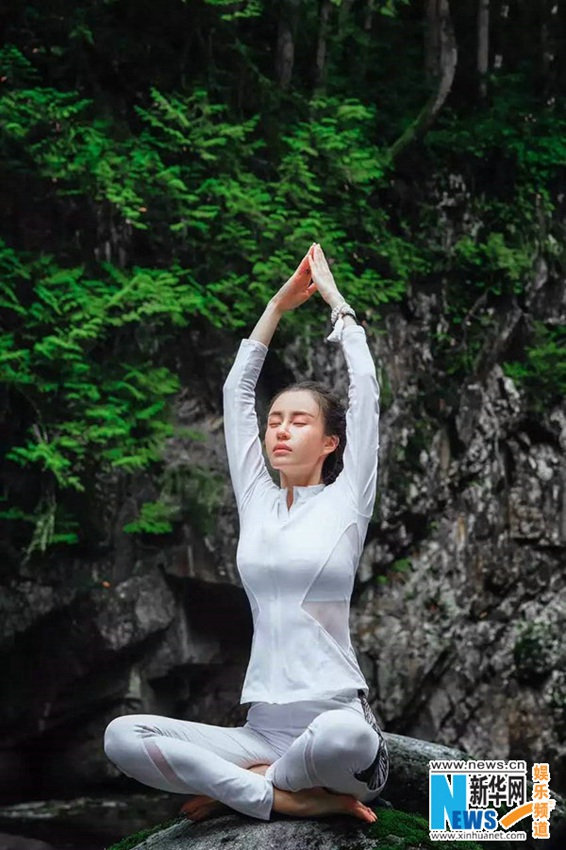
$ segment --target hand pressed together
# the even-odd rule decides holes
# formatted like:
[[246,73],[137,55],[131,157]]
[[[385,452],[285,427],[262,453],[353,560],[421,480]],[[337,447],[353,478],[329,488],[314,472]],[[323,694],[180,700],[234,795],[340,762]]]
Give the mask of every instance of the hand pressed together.
[[315,243],[310,249],[308,254],[312,279],[324,300],[329,304],[337,298],[340,294],[329,266],[325,255],[319,243]]
[[339,294],[331,271],[321,246],[317,243],[313,243],[309,250],[290,279],[284,284],[273,298],[273,302],[282,313],[294,309],[307,301],[318,290],[327,304]]

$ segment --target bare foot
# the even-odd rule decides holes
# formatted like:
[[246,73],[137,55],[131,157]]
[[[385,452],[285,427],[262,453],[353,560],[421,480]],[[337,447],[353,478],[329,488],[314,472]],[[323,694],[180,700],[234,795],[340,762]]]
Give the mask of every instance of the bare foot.
[[180,814],[185,816],[192,821],[202,821],[214,815],[219,815],[224,810],[228,810],[228,807],[223,804],[219,801],[205,795],[196,795],[184,803],[180,810]]
[[274,800],[273,811],[295,816],[304,817],[337,813],[348,814],[370,823],[377,821],[377,816],[373,810],[358,800],[352,795],[334,793],[321,788],[304,789],[296,792],[288,792],[274,787]]
[[[284,814],[301,817],[308,817],[314,815],[325,815],[334,813],[349,814],[362,820],[373,823],[378,819],[374,811],[351,795],[330,792],[321,787],[300,790],[296,792],[290,792],[279,789],[274,786],[274,799],[273,810]],[[214,816],[232,811],[230,807],[206,795],[195,795],[182,806],[180,813],[193,821],[201,821]],[[268,770],[268,764],[254,766],[247,769],[262,775]]]
[[[194,795],[184,803],[180,810],[180,814],[185,816],[192,821],[202,821],[215,816],[219,816],[226,812],[233,811],[230,807],[209,796],[203,795]],[[263,775],[267,771],[268,765],[256,765],[248,769],[253,772],[259,773]]]

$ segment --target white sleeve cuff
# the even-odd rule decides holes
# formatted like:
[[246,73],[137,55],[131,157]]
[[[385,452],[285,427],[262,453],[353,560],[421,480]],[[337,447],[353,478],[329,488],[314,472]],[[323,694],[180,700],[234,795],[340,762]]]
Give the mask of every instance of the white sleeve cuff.
[[327,342],[332,342],[334,341],[339,342],[342,338],[342,334],[345,324],[344,320],[341,315],[336,322],[333,330],[331,334],[327,338]]
[[366,335],[363,325],[357,323],[345,325],[344,317],[340,316],[336,323],[332,332],[326,339],[327,342],[342,342],[345,333],[348,336],[352,334],[359,335]]

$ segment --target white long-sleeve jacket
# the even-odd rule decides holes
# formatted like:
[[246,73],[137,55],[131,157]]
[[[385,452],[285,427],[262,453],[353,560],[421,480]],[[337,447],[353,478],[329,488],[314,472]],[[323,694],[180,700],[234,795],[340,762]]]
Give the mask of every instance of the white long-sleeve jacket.
[[259,702],[280,703],[329,698],[339,695],[355,697],[360,689],[367,696],[369,690],[351,643],[349,627],[350,598],[375,500],[378,468],[380,393],[375,367],[362,325],[346,326],[339,320],[340,327],[331,337],[342,345],[349,373],[349,404],[347,412],[347,443],[343,455],[344,468],[333,484],[295,487],[292,508],[287,508],[287,490],[275,484],[265,464],[255,407],[255,388],[269,347],[256,340],[243,339],[224,385],[224,428],[230,472],[240,518],[240,536],[237,552],[237,567],[252,610],[254,633],[250,659],[239,703]]

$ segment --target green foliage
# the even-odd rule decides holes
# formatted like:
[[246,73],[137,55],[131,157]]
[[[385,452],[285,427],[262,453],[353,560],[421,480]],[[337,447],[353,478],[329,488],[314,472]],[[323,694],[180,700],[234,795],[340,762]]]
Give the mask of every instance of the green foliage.
[[[0,243],[0,264],[4,286],[2,306],[11,320],[11,330],[0,338],[0,380],[27,403],[31,421],[21,443],[12,445],[5,457],[25,467],[38,466],[57,488],[84,491],[90,484],[91,469],[136,471],[159,460],[164,439],[173,433],[167,402],[179,390],[179,378],[156,360],[149,327],[155,332],[168,323],[185,324],[190,311],[198,310],[198,296],[174,274],[153,270],[135,269],[130,277],[106,265],[106,280],[91,280],[82,268],[60,269],[49,255],[32,261]],[[56,533],[55,486],[49,488],[48,509],[39,506],[35,515],[11,508],[0,513],[2,517],[34,522],[35,529],[28,555],[36,548],[44,552],[48,543],[75,541],[75,535]]]
[[389,17],[395,17],[399,12],[402,6],[408,6],[412,0],[385,0],[379,3],[377,9],[380,14]]
[[[58,503],[52,489],[41,496],[33,512],[29,513],[14,504],[0,512],[0,517],[7,520],[22,522],[32,526],[32,535],[22,552],[22,563],[27,564],[34,552],[46,552],[49,547],[59,544],[69,545],[78,542],[79,538],[78,532],[79,524],[77,520],[64,506]],[[9,501],[6,497],[0,497],[0,503]]]
[[475,285],[479,291],[499,295],[505,292],[521,293],[532,269],[534,254],[533,248],[520,243],[515,245],[508,244],[509,235],[493,230],[487,234],[486,240],[482,241],[470,235],[465,235],[454,244],[454,259],[461,273],[469,273],[468,282]]
[[163,501],[155,501],[143,503],[140,510],[140,514],[138,519],[125,525],[122,529],[127,533],[140,532],[154,534],[164,534],[173,531],[172,521],[178,518],[178,508]]
[[463,154],[481,160],[496,159],[502,167],[505,160],[516,166],[519,181],[526,179],[544,186],[563,166],[566,156],[566,115],[563,104],[552,98],[541,102],[539,92],[534,91],[529,84],[529,73],[532,80],[532,68],[524,68],[515,72],[494,74],[490,77],[491,93],[489,108],[472,108],[463,116],[450,109],[444,109],[436,127],[429,132],[426,139],[427,147],[436,152]]
[[504,373],[513,379],[515,383],[523,388],[527,395],[530,408],[541,415],[552,406],[561,402],[566,395],[566,325],[548,326],[536,320],[533,325],[533,345],[526,347],[525,360],[502,363]]
[[225,490],[225,478],[221,475],[212,473],[207,469],[197,465],[188,467],[178,466],[165,468],[159,477],[161,491],[159,500],[142,504],[139,519],[124,526],[124,531],[128,533],[140,532],[152,534],[164,534],[172,531],[174,523],[181,520],[183,516],[190,516],[191,525],[204,536],[212,534],[218,523],[218,509],[221,505]]
[[[563,241],[555,214],[556,198],[551,185],[561,179],[566,150],[564,146],[566,115],[562,103],[550,97],[544,102],[530,84],[531,69],[526,65],[518,71],[491,75],[489,108],[477,105],[467,110],[446,107],[423,142],[432,162],[441,170],[460,178],[465,199],[465,220],[458,214],[448,218],[455,233],[449,252],[440,244],[433,246],[433,264],[437,273],[446,279],[447,325],[436,333],[434,353],[440,367],[459,380],[475,369],[477,356],[489,334],[497,332],[496,310],[498,299],[522,298],[534,274],[535,261],[543,257],[550,270],[561,274],[564,267]],[[530,351],[525,362],[505,366],[509,373],[531,385],[539,369],[546,375],[542,393],[546,400],[556,401],[563,389],[563,374],[549,365],[556,360],[552,332],[540,345],[540,357]],[[431,208],[425,211],[426,220],[432,222],[439,212]],[[534,410],[540,410],[534,394],[528,394]],[[555,335],[558,343],[561,335],[559,329]]]
[[[20,254],[2,242],[0,249],[4,288],[1,306],[12,315],[12,329],[0,342],[2,380],[28,404],[30,422],[23,442],[11,446],[6,458],[28,468],[35,465],[54,479],[48,486],[48,510],[41,501],[33,513],[12,507],[0,516],[35,524],[27,556],[55,542],[75,542],[77,538],[69,526],[58,527],[54,493],[71,488],[84,493],[93,469],[143,470],[159,461],[165,439],[172,434],[167,405],[179,386],[176,376],[154,360],[173,327],[183,327],[197,314],[218,327],[240,329],[273,295],[273,282],[286,280],[312,240],[322,238],[330,256],[336,252],[344,294],[354,299],[360,312],[402,297],[415,256],[409,241],[397,236],[387,239],[387,217],[371,215],[370,196],[386,173],[368,130],[374,111],[355,99],[316,98],[310,105],[312,120],[292,122],[279,144],[279,162],[274,162],[269,181],[255,174],[248,165],[266,146],[255,134],[259,116],[238,123],[227,115],[227,106],[213,102],[202,87],[180,97],[150,89],[151,104],[134,108],[141,122],[138,133],[121,133],[107,115],[96,116],[94,102],[74,92],[38,87],[9,90],[0,103],[6,153],[17,160],[24,152],[36,175],[56,186],[56,196],[104,206],[121,235],[131,229],[150,232],[154,250],[171,254],[169,268],[121,268],[113,261],[63,266],[50,255]],[[138,519],[124,528],[131,533],[167,533],[179,510],[162,499],[144,506]],[[194,521],[207,528],[218,497],[199,482],[198,497],[186,495]],[[385,243],[380,253],[389,277],[372,270],[373,240],[378,233]],[[317,308],[313,318],[321,325],[326,320]],[[24,282],[32,287],[33,297],[30,302]],[[173,255],[191,260],[188,268]],[[344,203],[342,185],[348,188],[348,201]]]
[[22,85],[36,81],[39,77],[37,70],[29,59],[14,44],[6,44],[0,48],[0,67],[5,78],[4,82],[8,84],[18,85]]
[[[58,7],[32,2],[14,5],[1,55],[0,144],[4,192],[0,254],[0,376],[6,389],[4,463],[21,473],[36,501],[11,484],[2,494],[2,512],[26,557],[53,544],[80,542],[84,529],[74,503],[93,504],[96,478],[151,471],[161,492],[127,528],[132,533],[167,534],[187,508],[203,530],[213,521],[222,486],[205,470],[179,470],[176,485],[160,479],[164,446],[173,433],[171,402],[179,388],[178,370],[186,327],[214,327],[238,338],[249,333],[268,301],[294,270],[312,242],[322,242],[341,292],[374,330],[398,302],[412,312],[423,286],[439,295],[431,342],[432,378],[449,394],[474,372],[510,301],[523,302],[535,263],[543,259],[552,276],[566,267],[559,214],[566,146],[566,116],[558,76],[539,85],[530,41],[502,45],[517,59],[489,77],[487,101],[476,100],[475,61],[459,60],[455,87],[422,143],[404,148],[403,163],[391,162],[389,150],[421,109],[435,85],[423,71],[422,13],[407,0],[354,4],[333,0],[327,24],[324,85],[313,74],[321,23],[317,4],[296,4],[296,23],[289,19],[295,59],[290,86],[280,85],[278,38],[286,6],[261,0],[199,2],[59,3]],[[506,372],[523,385],[535,410],[564,396],[563,326],[540,329],[522,361],[505,364]],[[282,321],[277,336],[282,347],[327,331],[328,313],[317,296]],[[457,38],[465,21],[465,8],[452,7]],[[464,193],[454,188],[454,176],[462,178]]]
[[[52,472],[60,485],[82,490],[84,486],[76,474],[90,450],[99,446],[100,458],[111,465],[132,469],[143,467],[149,459],[157,459],[156,444],[163,435],[171,433],[171,427],[164,414],[165,402],[179,387],[178,378],[163,366],[152,365],[151,353],[142,336],[128,347],[125,334],[119,337],[124,344],[122,359],[104,360],[110,346],[115,345],[121,330],[151,320],[155,329],[170,316],[183,323],[183,304],[194,308],[194,296],[171,274],[136,269],[130,279],[112,270],[108,281],[90,280],[81,268],[60,270],[49,256],[24,266],[22,259],[0,242],[0,265],[4,272],[5,298],[3,306],[20,317],[2,339],[0,354],[1,380],[23,395],[37,414],[37,421],[30,427],[26,444],[12,449],[8,457],[19,462],[38,463]],[[18,298],[18,287],[23,278],[31,284],[34,298],[26,307]],[[129,347],[132,359],[126,359]]]
[[412,560],[409,558],[401,558],[392,563],[387,569],[387,573],[378,575],[376,579],[377,584],[382,585],[388,584],[412,569]]
[[[204,0],[204,2],[211,6],[223,8],[224,7],[237,7],[234,11],[224,13],[219,16],[221,20],[228,22],[241,18],[245,19],[250,18],[256,18],[262,14],[264,5],[262,0],[247,0],[243,3],[239,2],[237,3],[232,0]],[[183,0],[185,3],[189,0]]]

